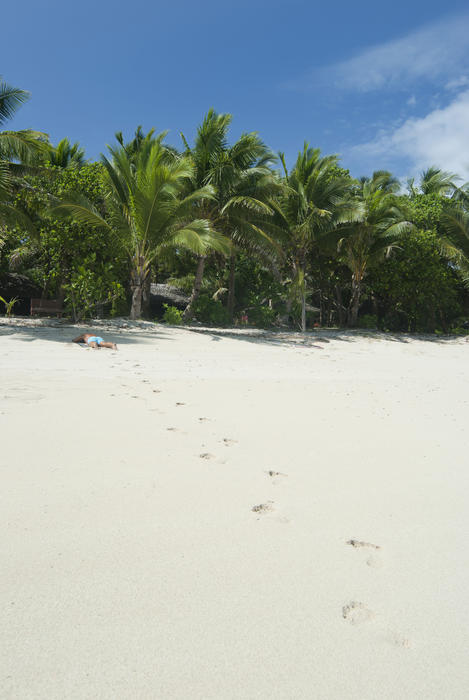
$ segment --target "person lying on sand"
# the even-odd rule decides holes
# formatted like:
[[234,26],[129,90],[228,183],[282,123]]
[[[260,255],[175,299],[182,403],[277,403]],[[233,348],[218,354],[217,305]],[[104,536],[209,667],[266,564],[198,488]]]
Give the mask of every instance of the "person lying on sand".
[[72,340],[72,342],[77,343],[85,343],[89,346],[93,348],[98,348],[103,347],[115,350],[117,350],[117,344],[110,342],[106,342],[100,337],[89,333],[85,333]]

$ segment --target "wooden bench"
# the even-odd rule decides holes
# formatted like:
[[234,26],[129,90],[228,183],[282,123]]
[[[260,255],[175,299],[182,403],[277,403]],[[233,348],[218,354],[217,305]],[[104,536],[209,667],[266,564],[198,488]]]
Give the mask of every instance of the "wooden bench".
[[51,314],[55,314],[59,317],[62,317],[63,311],[62,305],[58,300],[45,299],[31,298],[30,312],[31,316],[41,313]]

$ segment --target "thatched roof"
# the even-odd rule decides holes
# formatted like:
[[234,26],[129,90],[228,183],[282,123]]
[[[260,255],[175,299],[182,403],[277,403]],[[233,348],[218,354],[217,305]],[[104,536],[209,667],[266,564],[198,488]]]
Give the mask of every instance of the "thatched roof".
[[180,290],[168,284],[156,284],[152,283],[150,291],[151,297],[151,304],[152,310],[158,312],[162,310],[165,303],[171,306],[174,306],[180,309],[185,309],[185,308],[189,302],[189,296]]

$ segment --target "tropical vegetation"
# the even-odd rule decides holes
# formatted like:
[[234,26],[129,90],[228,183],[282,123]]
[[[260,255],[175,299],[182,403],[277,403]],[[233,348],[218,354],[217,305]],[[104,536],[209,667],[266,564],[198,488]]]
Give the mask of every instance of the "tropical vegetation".
[[[469,188],[457,175],[434,165],[405,185],[380,168],[361,179],[354,179],[335,154],[326,155],[306,142],[289,168],[283,153],[275,154],[254,131],[230,140],[231,115],[209,110],[202,120],[192,143],[183,135],[180,149],[168,145],[165,132],[137,130],[128,142],[120,131],[97,163],[87,159],[83,146],[66,137],[53,145],[46,134],[33,130],[7,130],[17,110],[30,98],[29,93],[0,80],[0,210],[0,298],[7,314],[25,312],[25,288],[34,289],[37,296],[57,299],[73,319],[105,315],[129,315],[132,319],[158,317],[169,323],[238,324],[306,329],[319,326],[375,327],[391,331],[462,332],[469,323]],[[157,310],[152,302],[155,283],[179,291],[178,303],[166,300]]]

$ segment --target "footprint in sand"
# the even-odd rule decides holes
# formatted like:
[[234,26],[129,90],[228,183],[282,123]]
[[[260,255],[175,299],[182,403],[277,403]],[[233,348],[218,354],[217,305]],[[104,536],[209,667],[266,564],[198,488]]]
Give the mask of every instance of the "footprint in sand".
[[[266,517],[269,521],[274,522],[281,524],[286,524],[290,523],[290,519],[283,515],[277,513],[273,501],[267,501],[267,502],[253,506],[251,509],[252,512],[259,516]],[[258,516],[257,520],[261,519]]]
[[182,406],[187,405],[183,402],[176,402],[176,404],[174,405],[178,406]]
[[233,439],[225,438],[223,438],[223,442],[225,446],[229,447],[235,444],[237,444],[238,441]]
[[346,543],[356,548],[371,548],[377,550],[381,549],[381,547],[372,543],[355,539],[350,540]]
[[342,617],[353,625],[359,625],[372,620],[375,616],[374,612],[369,609],[366,605],[358,601],[352,601],[342,607]]
[[198,420],[200,422],[204,422],[212,420],[206,417],[199,417]]
[[204,452],[206,453],[202,453],[198,456],[202,459],[208,460],[215,459],[215,455],[211,454],[212,453]]
[[273,510],[273,503],[272,501],[268,501],[268,502],[256,505],[251,508],[251,511],[257,514],[263,514],[274,511]]
[[390,643],[397,647],[406,648],[406,649],[411,648],[412,644],[409,638],[398,633],[390,632],[386,638]]
[[152,389],[153,393],[161,393],[161,390],[159,389],[153,389],[153,391]]
[[280,483],[284,478],[288,476],[286,473],[279,472],[274,470],[269,470],[265,472],[272,480],[271,484],[275,485]]
[[[345,543],[357,549],[373,550],[375,552],[376,552],[381,550],[381,546],[365,541],[355,539],[351,539]],[[373,568],[381,568],[382,562],[380,556],[373,553],[367,558],[366,563],[369,566]]]

